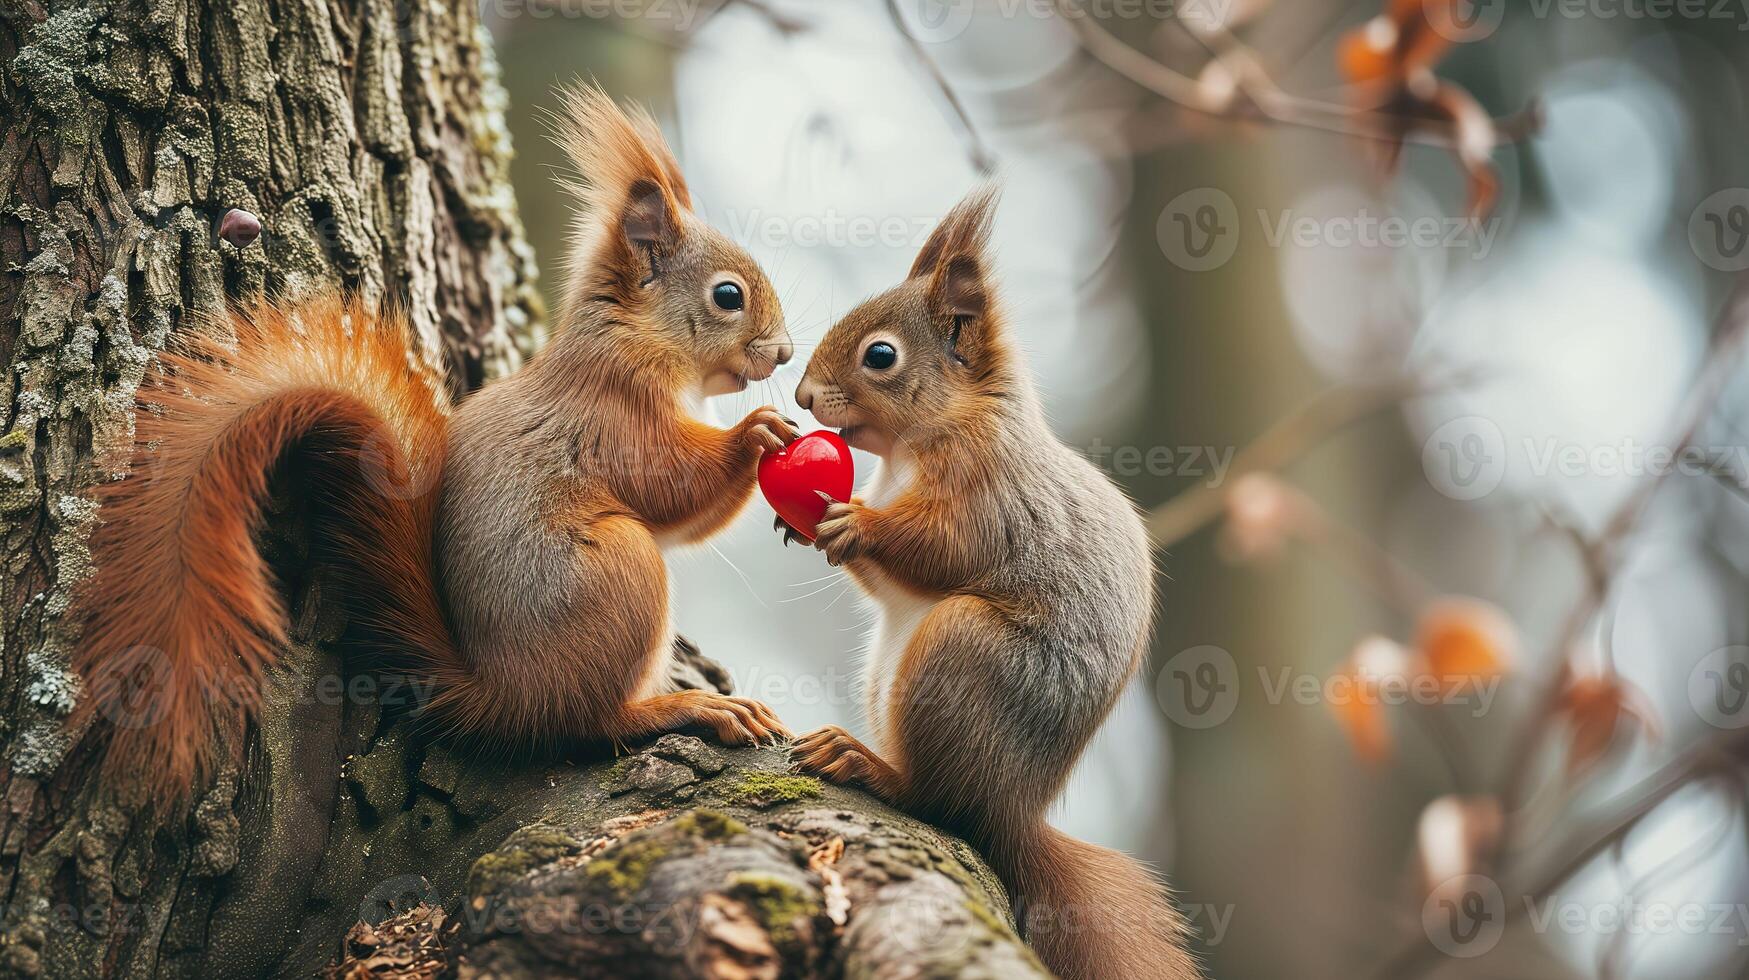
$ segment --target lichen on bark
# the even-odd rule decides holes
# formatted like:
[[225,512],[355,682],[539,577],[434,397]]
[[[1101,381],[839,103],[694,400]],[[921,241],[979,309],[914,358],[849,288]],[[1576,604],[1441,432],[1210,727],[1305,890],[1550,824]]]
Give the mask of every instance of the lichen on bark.
[[[0,391],[0,895],[0,970],[14,972],[150,971],[174,956],[181,941],[166,924],[170,901],[149,882],[222,872],[237,846],[223,800],[212,800],[189,824],[144,830],[144,814],[100,796],[65,720],[80,694],[67,660],[76,627],[68,609],[90,569],[91,484],[119,475],[133,440],[132,401],[156,351],[229,303],[339,288],[407,310],[418,359],[447,370],[457,393],[514,368],[541,340],[543,313],[534,286],[535,269],[506,180],[510,150],[491,50],[474,5],[374,0],[6,0],[0,14],[0,351],[8,382]],[[244,249],[218,240],[214,225],[232,207],[258,214],[266,233]],[[121,905],[130,929],[89,928],[88,920],[116,918]]]
[[[133,398],[156,354],[231,304],[337,288],[407,312],[414,369],[445,368],[456,396],[516,367],[543,339],[543,314],[509,185],[504,97],[475,5],[388,0],[0,0],[0,345],[8,380],[0,398],[0,977],[294,977],[383,955],[438,975],[550,975],[553,964],[625,964],[637,976],[1042,976],[1014,935],[1000,888],[970,849],[857,793],[790,773],[780,750],[726,749],[673,735],[626,757],[501,758],[424,738],[416,684],[363,670],[346,656],[347,622],[325,570],[312,564],[304,475],[287,466],[276,476],[260,545],[286,591],[292,635],[250,733],[223,753],[232,762],[182,810],[169,811],[98,782],[91,734],[66,728],[81,687],[68,668],[77,586],[90,574],[91,485],[122,473],[133,442]],[[508,929],[496,913],[550,914],[610,900],[668,907],[685,941],[659,946],[659,933]],[[683,650],[672,676],[687,686],[722,686],[721,667]],[[263,235],[240,248],[214,232],[232,207],[260,217]]]
[[[390,874],[371,890],[357,910],[359,918],[429,957],[434,976],[516,978],[582,976],[666,978],[991,977],[1049,976],[1014,933],[1004,892],[971,850],[930,827],[849,790],[790,775],[784,749],[723,749],[687,735],[668,735],[625,759],[543,769],[547,790],[523,795],[457,843],[463,851],[485,846],[479,856],[429,875]],[[329,965],[329,975],[342,976],[348,964],[386,955],[382,944],[348,942]],[[432,934],[395,925],[435,921],[448,929]],[[746,795],[749,786],[791,786],[795,792]],[[392,870],[402,859],[369,847]],[[440,792],[434,786],[414,785],[412,793]],[[398,836],[379,827],[378,841]]]

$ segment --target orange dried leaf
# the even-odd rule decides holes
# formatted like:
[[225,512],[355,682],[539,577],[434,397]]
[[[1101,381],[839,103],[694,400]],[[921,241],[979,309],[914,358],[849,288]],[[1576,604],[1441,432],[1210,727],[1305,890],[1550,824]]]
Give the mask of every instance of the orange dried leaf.
[[1353,83],[1359,84],[1380,81],[1393,77],[1398,70],[1397,42],[1400,35],[1399,29],[1389,17],[1381,15],[1345,34],[1338,43],[1337,56],[1339,70],[1344,78]]
[[1332,710],[1358,756],[1369,764],[1378,765],[1389,759],[1393,748],[1389,729],[1381,707],[1377,701],[1353,701],[1332,704]]
[[1438,29],[1434,23],[1452,24],[1455,4],[1466,0],[1391,0],[1383,13],[1346,33],[1338,43],[1337,52],[1338,67],[1346,80],[1357,84],[1386,81],[1402,84],[1413,75],[1427,73],[1445,56],[1452,44],[1451,31]]
[[1386,638],[1374,636],[1361,641],[1336,674],[1344,683],[1330,685],[1329,707],[1357,754],[1368,763],[1376,765],[1388,760],[1393,752],[1393,742],[1382,702],[1380,689],[1383,681],[1403,678],[1409,666],[1409,656],[1400,645]]
[[1446,684],[1470,683],[1497,676],[1509,669],[1517,657],[1518,641],[1517,632],[1508,616],[1494,604],[1467,597],[1447,597],[1432,604],[1423,612],[1417,625],[1416,647],[1420,672],[1440,678]]
[[1566,769],[1570,778],[1594,766],[1608,755],[1622,728],[1655,740],[1660,733],[1655,709],[1639,689],[1613,674],[1570,674],[1557,709],[1569,729],[1570,736]]

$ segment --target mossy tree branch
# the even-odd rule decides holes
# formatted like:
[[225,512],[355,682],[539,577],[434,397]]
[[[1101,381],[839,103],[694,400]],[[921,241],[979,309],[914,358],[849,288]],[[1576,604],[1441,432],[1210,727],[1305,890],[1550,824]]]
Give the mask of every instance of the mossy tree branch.
[[[624,759],[510,760],[425,740],[419,724],[420,684],[361,670],[347,655],[347,625],[321,567],[313,567],[301,473],[277,475],[272,521],[261,543],[288,595],[293,639],[238,760],[181,813],[118,794],[94,779],[96,740],[64,723],[81,694],[66,657],[77,627],[68,606],[89,569],[90,487],[127,465],[134,394],[157,352],[230,302],[339,288],[406,310],[417,359],[447,369],[457,395],[517,365],[542,339],[533,265],[509,193],[502,93],[474,5],[384,0],[0,0],[0,345],[9,381],[0,400],[0,977],[304,977],[327,966],[347,976],[623,975],[689,977],[1042,976],[1013,933],[1001,889],[966,846],[857,794],[791,775],[779,750],[726,750],[674,735]],[[262,237],[241,247],[216,235],[221,217],[235,207],[260,217]],[[690,658],[675,674],[692,687],[721,683],[721,668]]]
[[[0,913],[0,972],[161,974],[204,940],[213,887],[234,863],[249,815],[234,788],[207,799],[188,823],[102,797],[90,779],[89,748],[63,723],[80,693],[67,661],[75,624],[67,614],[74,591],[90,572],[86,541],[95,516],[86,488],[126,466],[134,394],[157,351],[225,304],[320,289],[343,289],[406,309],[418,358],[447,368],[458,392],[515,366],[541,334],[533,265],[507,182],[509,146],[491,51],[473,5],[380,0],[5,0],[0,6],[0,349],[9,382],[0,392]],[[260,216],[264,235],[241,249],[216,237],[218,219],[234,207]],[[300,710],[295,722],[337,732],[340,709]],[[310,774],[331,777],[334,765],[312,749]],[[331,809],[318,791],[301,805],[313,814]],[[319,865],[320,834],[303,860]]]

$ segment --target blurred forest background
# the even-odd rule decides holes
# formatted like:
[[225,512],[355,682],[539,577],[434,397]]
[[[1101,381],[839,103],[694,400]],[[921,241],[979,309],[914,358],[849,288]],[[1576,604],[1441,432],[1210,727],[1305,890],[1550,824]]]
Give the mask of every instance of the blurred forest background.
[[[1749,3],[1646,0],[1111,0],[1066,6],[1049,0],[484,0],[507,86],[520,210],[554,287],[567,207],[551,179],[560,160],[542,132],[554,85],[589,76],[653,108],[675,144],[705,215],[767,264],[804,355],[837,314],[901,277],[930,226],[988,170],[1006,189],[996,235],[1004,302],[1062,437],[1098,460],[1156,520],[1161,611],[1150,664],[1085,760],[1054,820],[1075,834],[1145,856],[1171,874],[1216,977],[1736,977],[1749,962],[1743,730],[1748,727],[1749,385],[1729,303],[1737,271],[1749,266]],[[679,625],[798,730],[835,722],[865,733],[852,681],[867,617],[856,595],[813,551],[780,548],[763,504],[679,570]],[[769,400],[793,412],[800,362],[718,409],[728,419]]]

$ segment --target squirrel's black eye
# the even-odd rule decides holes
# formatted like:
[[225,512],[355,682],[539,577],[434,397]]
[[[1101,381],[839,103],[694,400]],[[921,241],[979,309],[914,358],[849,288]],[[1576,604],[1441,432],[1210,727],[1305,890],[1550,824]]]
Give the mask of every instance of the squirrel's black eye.
[[864,366],[877,370],[885,370],[892,367],[897,362],[897,352],[893,345],[885,342],[877,342],[870,345],[865,352],[863,359]]
[[716,306],[725,311],[737,311],[743,309],[745,300],[741,287],[733,282],[725,281],[717,284],[713,287],[711,295]]

